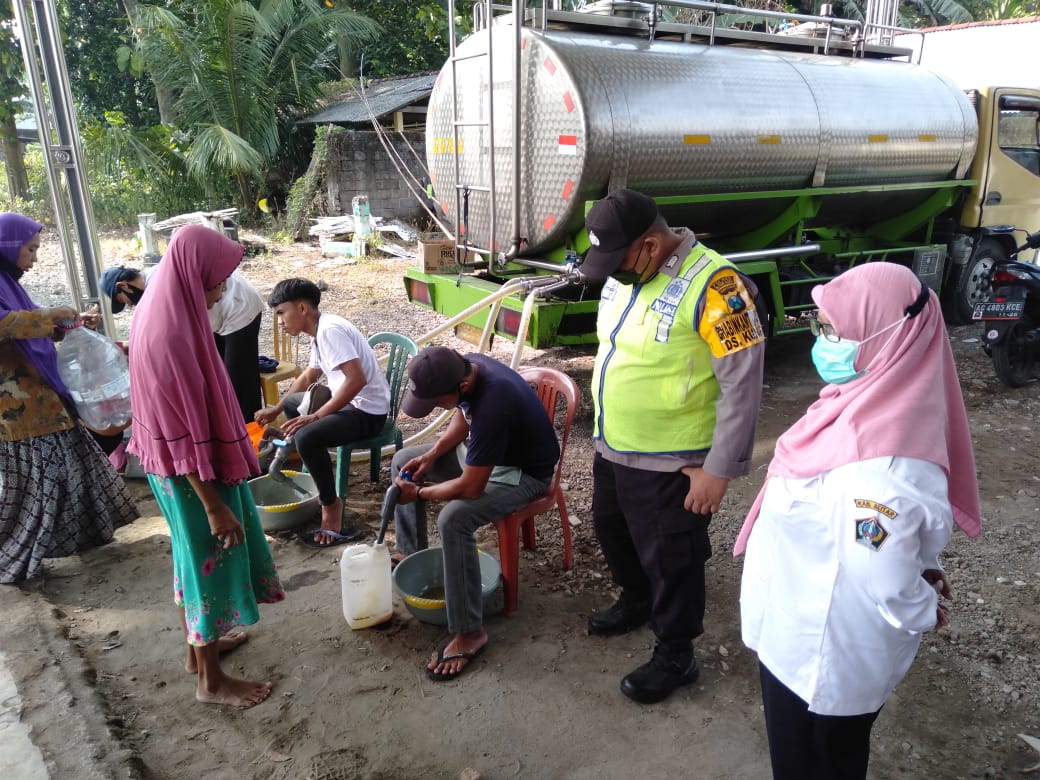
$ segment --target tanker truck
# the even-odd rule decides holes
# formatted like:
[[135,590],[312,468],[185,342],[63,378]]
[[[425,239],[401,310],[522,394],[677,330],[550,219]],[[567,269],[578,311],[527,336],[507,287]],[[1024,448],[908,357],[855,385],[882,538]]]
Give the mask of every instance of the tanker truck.
[[[975,300],[985,294],[987,266],[1015,246],[1015,231],[1040,230],[1040,90],[993,87],[966,94],[947,78],[908,61],[911,50],[891,44],[894,27],[833,18],[754,11],[692,0],[652,4],[606,0],[573,11],[514,2],[511,12],[494,16],[495,6],[480,1],[474,8],[474,33],[453,49],[436,82],[427,113],[426,150],[430,180],[455,252],[449,267],[408,268],[404,285],[411,301],[448,315],[468,314],[461,327],[478,328],[537,347],[594,343],[599,285],[581,279],[580,262],[590,243],[582,222],[593,202],[620,186],[652,195],[670,225],[691,227],[705,243],[730,257],[760,288],[759,315],[770,336],[804,330],[813,311],[809,289],[860,262],[902,262],[942,296],[950,317],[966,322]],[[766,23],[725,29],[721,13],[738,11],[762,16]],[[656,14],[662,4],[700,15],[688,22]],[[481,310],[479,301],[501,296],[499,308]],[[544,286],[538,279],[547,275],[562,281]],[[497,295],[508,283],[518,294]],[[522,292],[538,299],[526,307]],[[510,282],[529,279],[536,288]]]

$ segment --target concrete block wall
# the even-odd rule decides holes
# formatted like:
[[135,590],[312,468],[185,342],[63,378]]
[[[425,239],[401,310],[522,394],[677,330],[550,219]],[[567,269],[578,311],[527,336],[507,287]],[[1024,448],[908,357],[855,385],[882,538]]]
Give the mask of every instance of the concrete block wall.
[[[329,135],[327,190],[330,213],[351,214],[353,196],[364,194],[368,196],[371,214],[375,216],[413,221],[419,220],[426,214],[410,192],[374,131],[335,127]],[[391,132],[387,137],[417,179],[422,181],[425,174],[414,154],[425,155],[425,134],[422,130],[405,131],[406,142],[397,132]]]

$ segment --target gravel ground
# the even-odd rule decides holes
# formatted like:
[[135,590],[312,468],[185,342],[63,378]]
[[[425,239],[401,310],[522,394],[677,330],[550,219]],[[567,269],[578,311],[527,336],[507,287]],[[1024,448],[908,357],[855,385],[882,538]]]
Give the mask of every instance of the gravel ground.
[[[997,382],[973,325],[950,329],[972,427],[983,503],[983,536],[973,541],[956,532],[944,558],[956,592],[950,628],[927,636],[912,671],[887,705],[874,731],[872,778],[1025,778],[1038,755],[1017,735],[1040,737],[1040,681],[1037,644],[1040,585],[1040,485],[1035,458],[1040,404],[1035,385],[1013,391]],[[698,652],[714,693],[698,721],[704,729],[712,719],[737,726],[747,721],[756,739],[750,750],[761,751],[764,742],[757,714],[753,659],[740,643],[736,607],[740,564],[728,555],[734,536],[761,482],[775,438],[802,413],[820,387],[808,357],[809,339],[792,336],[769,345],[765,391],[753,475],[733,483],[723,509],[712,522],[715,557],[710,565],[708,633],[698,641]],[[554,513],[539,524],[537,553],[525,552],[521,567],[521,598],[561,598],[583,610],[608,603],[613,591],[591,529],[591,404],[587,395],[592,366],[592,350],[562,348],[542,351],[524,349],[523,363],[558,367],[570,373],[583,389],[584,400],[568,450],[564,478],[574,537],[576,568],[562,573],[559,520]],[[257,234],[241,233],[250,250],[242,269],[264,295],[281,277],[304,276],[329,284],[321,306],[350,318],[365,333],[392,329],[416,337],[440,325],[442,317],[407,304],[402,284],[403,260],[374,257],[353,265],[322,258],[315,245],[270,243]],[[22,280],[42,306],[68,301],[67,288],[52,235],[41,252],[41,263]],[[180,764],[135,732],[124,735],[156,778],[189,776],[202,766]],[[613,681],[614,694],[585,713],[587,735],[610,734],[627,715]],[[351,481],[352,509],[370,518],[386,484],[369,485],[362,464]],[[548,717],[536,732],[540,754],[563,756],[571,750]],[[133,245],[125,235],[103,237],[105,265],[133,262]],[[640,772],[640,760],[622,748],[602,777],[625,777]],[[734,756],[718,756],[704,777],[758,777],[737,769]],[[556,634],[561,643],[584,643],[584,619],[578,615]],[[99,687],[117,712],[130,684],[99,681]],[[488,776],[553,776],[532,761],[524,772],[491,772]],[[499,340],[491,352],[508,361],[513,345]],[[250,769],[243,777],[304,776]],[[682,699],[669,717],[684,717],[693,705]],[[270,324],[264,320],[262,352],[270,353]],[[448,334],[437,341],[464,350],[469,347]],[[466,722],[467,708],[459,704],[458,718],[482,732],[480,721]],[[84,653],[102,669],[109,657]],[[689,763],[677,762],[674,773],[688,772]],[[373,711],[373,734],[384,717]],[[117,327],[125,330],[129,315],[119,315]],[[226,762],[242,760],[228,748]],[[494,549],[492,535],[479,538]]]

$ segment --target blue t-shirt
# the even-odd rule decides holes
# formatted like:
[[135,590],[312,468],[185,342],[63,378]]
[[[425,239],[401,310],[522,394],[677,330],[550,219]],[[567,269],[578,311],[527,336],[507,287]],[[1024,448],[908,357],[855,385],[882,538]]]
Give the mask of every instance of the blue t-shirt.
[[509,367],[486,355],[468,354],[465,359],[478,367],[476,386],[458,405],[470,425],[465,464],[478,467],[497,466],[513,466],[538,479],[549,479],[553,474],[560,452],[554,428],[538,396],[521,376]]

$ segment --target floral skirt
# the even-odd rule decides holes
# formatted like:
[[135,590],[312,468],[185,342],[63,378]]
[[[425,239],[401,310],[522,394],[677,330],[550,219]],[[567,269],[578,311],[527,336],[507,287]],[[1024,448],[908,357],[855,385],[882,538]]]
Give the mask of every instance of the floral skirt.
[[0,441],[0,583],[9,584],[37,576],[44,558],[64,557],[107,543],[112,539],[115,528],[128,524],[139,516],[130,493],[90,434],[78,425],[72,429],[15,441]]
[[198,646],[210,644],[235,626],[253,624],[259,620],[258,603],[274,603],[286,598],[248,485],[244,483],[232,486],[218,485],[220,497],[243,526],[245,541],[226,550],[211,532],[203,505],[185,476],[164,477],[148,474],[149,483],[170,529],[174,570],[174,600],[177,605],[184,608],[189,643]]

